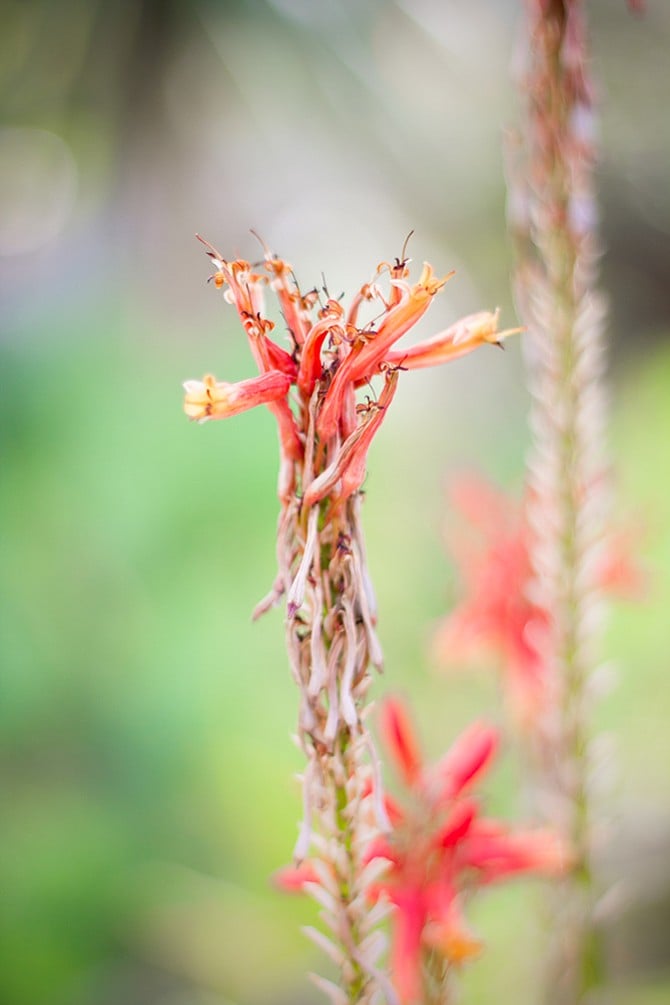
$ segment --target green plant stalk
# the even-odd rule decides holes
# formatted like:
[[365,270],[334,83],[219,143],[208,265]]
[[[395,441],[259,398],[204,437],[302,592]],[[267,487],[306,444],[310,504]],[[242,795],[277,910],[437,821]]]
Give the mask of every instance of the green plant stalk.
[[510,227],[517,244],[518,262],[516,285],[520,312],[530,331],[529,379],[533,444],[529,465],[529,520],[534,533],[532,549],[536,594],[552,625],[542,648],[551,696],[545,721],[539,724],[534,751],[540,791],[548,817],[571,841],[575,862],[573,871],[551,893],[552,930],[544,996],[547,1005],[578,1005],[602,978],[593,911],[597,893],[593,865],[593,815],[589,755],[591,736],[589,681],[595,668],[599,626],[590,617],[602,599],[592,574],[594,554],[602,543],[606,507],[602,348],[602,313],[596,289],[598,252],[593,193],[592,89],[587,70],[587,45],[581,0],[527,0],[527,62],[522,82],[525,98],[525,117],[517,143],[522,167],[510,170]]

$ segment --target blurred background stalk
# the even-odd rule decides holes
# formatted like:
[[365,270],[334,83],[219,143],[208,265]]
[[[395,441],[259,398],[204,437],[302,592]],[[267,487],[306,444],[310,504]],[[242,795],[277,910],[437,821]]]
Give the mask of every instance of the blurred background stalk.
[[599,811],[594,799],[594,680],[602,658],[604,588],[597,571],[608,548],[610,480],[606,443],[604,331],[605,306],[598,285],[599,244],[594,180],[595,160],[594,82],[582,0],[526,0],[523,65],[520,74],[523,113],[510,174],[510,229],[516,241],[518,259],[515,284],[521,317],[528,324],[528,382],[531,395],[527,517],[530,526],[533,600],[548,616],[548,629],[538,644],[547,677],[547,706],[533,738],[538,809],[570,842],[576,859],[572,874],[549,891],[548,961],[543,999],[550,1005],[578,1005],[604,981],[596,906],[602,892],[595,874]]

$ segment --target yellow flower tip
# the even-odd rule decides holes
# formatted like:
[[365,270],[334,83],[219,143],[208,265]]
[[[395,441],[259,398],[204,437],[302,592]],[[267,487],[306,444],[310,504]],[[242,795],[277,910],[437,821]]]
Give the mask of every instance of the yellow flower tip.
[[265,261],[266,269],[275,280],[282,280],[291,275],[293,271],[293,266],[289,263],[279,258],[272,256],[271,253],[266,251]]
[[494,312],[488,311],[482,311],[471,315],[467,322],[470,338],[477,342],[496,343],[499,339],[498,324],[500,308],[496,308]]
[[506,338],[512,335],[524,333],[528,329],[524,326],[506,329],[497,333],[495,339],[492,340],[494,344],[501,345]]
[[291,376],[279,370],[270,370],[255,377],[234,383],[220,382],[211,375],[205,375],[202,381],[191,380],[184,383],[185,392],[184,409],[189,418],[203,423],[209,419],[223,419],[262,404],[269,404],[283,398],[288,392],[291,382]]
[[228,385],[217,384],[216,378],[210,374],[206,374],[202,381],[190,380],[184,382],[183,386],[186,393],[184,400],[184,412],[191,419],[201,423],[206,421],[212,417],[214,407],[217,401],[221,401],[223,388]]
[[498,325],[500,309],[496,307],[496,311],[481,311],[464,318],[459,324],[460,332],[456,339],[457,342],[466,341],[470,343],[479,344],[483,343],[501,345],[504,340],[511,335],[524,331],[522,327],[511,328],[500,331]]
[[434,923],[427,926],[423,938],[425,943],[435,949],[451,963],[461,965],[480,956],[484,948],[484,943],[463,926],[450,919],[443,923]]
[[422,272],[418,282],[412,289],[413,296],[425,294],[432,297],[438,292],[455,273],[453,269],[443,277],[439,278],[434,275],[432,266],[429,262],[424,262]]
[[524,327],[507,328],[502,331],[498,330],[498,324],[500,312],[500,308],[496,308],[493,312],[484,311],[472,316],[472,333],[475,338],[489,344],[495,344],[501,346],[503,341],[510,336],[525,331]]
[[478,957],[482,954],[484,947],[483,942],[465,932],[453,933],[445,945],[445,956],[454,964],[459,965],[469,961]]

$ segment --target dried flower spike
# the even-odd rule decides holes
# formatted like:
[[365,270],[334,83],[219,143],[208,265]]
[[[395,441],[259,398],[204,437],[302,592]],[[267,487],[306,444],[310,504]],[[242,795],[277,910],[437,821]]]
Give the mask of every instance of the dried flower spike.
[[[258,615],[286,596],[286,641],[292,672],[300,691],[298,735],[307,763],[303,781],[305,814],[295,853],[298,872],[284,875],[284,885],[301,885],[301,862],[313,846],[307,887],[320,902],[332,940],[319,933],[312,935],[340,967],[339,987],[331,988],[333,1000],[368,1004],[381,987],[390,1003],[394,995],[375,965],[381,946],[373,931],[379,915],[370,912],[363,897],[371,868],[363,857],[371,836],[387,823],[374,777],[377,763],[364,722],[371,667],[381,668],[382,654],[375,630],[376,605],[367,569],[360,519],[360,490],[365,477],[368,451],[394,397],[401,369],[437,364],[507,336],[498,330],[498,313],[481,313],[462,320],[438,337],[402,351],[396,344],[424,314],[449,277],[436,277],[427,263],[416,283],[410,284],[407,260],[379,264],[372,280],[363,285],[347,310],[338,300],[321,301],[317,291],[301,292],[290,265],[268,252],[259,266],[240,259],[230,262],[204,241],[215,270],[213,284],[236,309],[260,375],[237,384],[218,383],[212,376],[186,383],[185,411],[198,422],[225,417],[258,404],[266,404],[277,420],[280,446],[278,557],[279,573],[271,594],[256,608]],[[276,296],[287,326],[288,348],[273,340],[273,323],[264,315],[267,288]],[[372,380],[381,386],[371,393]]]
[[609,505],[607,460],[604,442],[603,341],[604,307],[597,286],[598,257],[597,210],[594,197],[595,131],[593,119],[594,96],[583,0],[526,0],[524,59],[521,82],[524,118],[510,175],[509,226],[517,245],[516,291],[520,314],[528,327],[528,376],[532,400],[531,413],[532,450],[528,468],[529,493],[526,506],[533,604],[545,612],[547,628],[538,644],[550,698],[538,730],[536,781],[548,814],[570,837],[576,852],[575,872],[556,891],[550,909],[549,962],[545,990],[545,1005],[578,1005],[602,979],[594,920],[597,895],[593,868],[595,836],[590,757],[593,725],[591,713],[591,678],[597,667],[603,608],[603,587],[592,573],[603,552]]

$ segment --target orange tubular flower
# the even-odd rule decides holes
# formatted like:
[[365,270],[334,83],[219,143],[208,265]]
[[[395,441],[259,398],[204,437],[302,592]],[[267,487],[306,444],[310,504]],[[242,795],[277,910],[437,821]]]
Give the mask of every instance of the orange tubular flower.
[[321,349],[326,336],[336,334],[342,339],[344,335],[342,324],[344,313],[342,306],[335,300],[329,299],[325,307],[321,312],[321,320],[312,326],[302,348],[300,369],[297,380],[298,386],[303,394],[310,396],[322,372],[321,355]]
[[[328,299],[313,321],[312,314],[319,301],[318,290],[301,293],[289,264],[266,251],[263,263],[253,266],[243,258],[228,262],[217,250],[200,237],[216,270],[210,278],[228,302],[235,306],[259,372],[269,380],[228,385],[212,381],[187,382],[186,413],[199,421],[232,415],[257,403],[266,403],[277,419],[281,446],[280,497],[285,505],[297,493],[311,506],[328,496],[333,503],[342,504],[359,490],[364,480],[367,451],[395,392],[397,381],[394,371],[435,365],[462,355],[485,343],[498,343],[512,331],[497,332],[498,313],[483,312],[466,318],[435,338],[402,352],[392,347],[423,315],[453,273],[438,278],[426,262],[418,282],[410,286],[407,259],[379,263],[373,282],[362,285],[347,312],[338,300]],[[289,349],[282,347],[271,337],[275,324],[265,316],[265,292],[268,287],[275,293],[288,328]],[[381,373],[386,375],[379,402],[356,403],[356,389]],[[370,304],[377,317],[373,323],[361,326],[358,317],[361,306]],[[383,296],[379,282],[385,273],[391,289]],[[296,388],[296,400],[289,404],[287,382]],[[307,469],[300,470],[310,438]]]
[[226,418],[262,404],[268,404],[286,396],[290,386],[290,378],[285,374],[278,371],[271,371],[256,377],[236,383],[217,382],[213,375],[206,375],[202,381],[190,380],[184,383],[185,392],[184,409],[189,418],[201,423],[211,419]]
[[[383,360],[393,344],[403,335],[413,327],[426,312],[433,298],[453,275],[453,271],[442,278],[435,277],[430,263],[425,263],[419,282],[409,289],[407,295],[400,298],[383,319],[375,336],[363,342],[359,351],[351,356],[351,379],[356,380],[372,375]],[[406,283],[401,279],[391,279],[392,287],[405,291]]]
[[364,419],[353,431],[343,445],[337,458],[319,477],[315,478],[306,491],[303,500],[304,505],[308,507],[313,506],[337,488],[337,500],[340,505],[360,489],[365,477],[367,452],[375,435],[385,416],[387,408],[395,394],[398,378],[398,371],[392,371],[386,375],[385,385],[378,401],[362,406],[365,413]]
[[392,286],[401,289],[404,293],[400,300],[388,309],[376,332],[361,330],[358,338],[337,371],[326,396],[317,427],[321,438],[327,438],[336,432],[344,395],[348,386],[371,377],[375,374],[394,343],[415,325],[426,312],[432,299],[454,273],[450,273],[442,279],[434,277],[432,266],[425,262],[419,282],[410,288],[400,279],[391,280]]
[[384,894],[394,907],[391,961],[394,983],[403,1005],[413,1005],[423,1001],[423,976],[435,953],[442,959],[437,971],[442,975],[445,965],[458,965],[479,954],[482,947],[466,926],[462,916],[463,899],[467,891],[523,873],[558,875],[571,864],[564,844],[552,833],[544,829],[513,832],[500,823],[481,817],[478,803],[466,793],[492,763],[498,740],[496,730],[480,722],[471,726],[435,766],[425,766],[406,709],[397,701],[389,698],[382,708],[381,731],[386,747],[411,797],[406,810],[395,809],[390,835],[371,842],[366,860],[384,859],[388,864],[387,872],[369,891],[374,901]]
[[501,346],[504,339],[509,336],[523,331],[522,327],[498,331],[497,327],[499,311],[494,312],[481,312],[468,316],[432,338],[421,342],[403,350],[392,350],[385,356],[388,363],[410,370],[423,368],[436,365],[453,360],[467,354],[480,345],[488,343]]
[[291,266],[279,259],[273,258],[270,252],[266,248],[266,267],[271,277],[270,286],[276,294],[282,313],[292,337],[298,346],[303,344],[309,325],[309,315],[303,300],[298,291],[292,289],[289,281],[292,274]]

